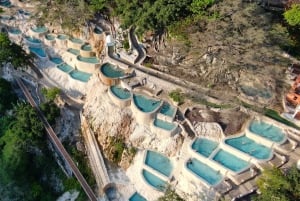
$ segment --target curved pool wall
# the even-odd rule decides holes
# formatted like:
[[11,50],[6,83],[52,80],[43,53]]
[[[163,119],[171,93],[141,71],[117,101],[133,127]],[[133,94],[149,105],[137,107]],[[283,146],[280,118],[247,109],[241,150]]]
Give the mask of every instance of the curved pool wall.
[[142,178],[144,181],[144,182],[148,184],[152,189],[157,190],[162,192],[166,190],[167,186],[167,181],[161,178],[153,172],[148,171],[150,170],[142,169],[141,172]]
[[185,176],[191,180],[198,182],[199,181],[203,184],[208,188],[217,186],[218,184],[222,182],[224,178],[220,171],[213,168],[195,158],[191,158],[184,162],[184,170],[183,172]]
[[266,161],[270,160],[273,156],[273,150],[257,142],[252,139],[247,137],[245,134],[240,134],[242,135],[231,137],[227,137],[227,138],[223,140],[223,144],[221,144],[221,148],[232,153],[233,153],[240,158],[246,161],[248,161],[252,159],[254,159],[259,162],[260,161]]
[[[139,94],[133,94],[132,98],[131,99],[131,109],[136,118],[137,122],[140,123],[150,125],[150,124],[154,118],[155,118],[156,114],[162,105],[164,103],[161,100],[149,97],[145,95]],[[138,107],[137,103],[141,103],[145,101],[145,103],[147,103],[147,105],[151,106],[151,108],[143,108],[148,110],[146,111],[141,110],[141,105],[139,106]],[[148,104],[147,101],[151,101],[155,101],[155,108],[154,105],[148,105],[152,103],[150,102]]]
[[82,45],[84,44],[83,40],[76,38],[69,38],[67,43],[67,47],[70,48],[76,49],[80,50]]
[[[79,69],[77,70],[83,71],[89,73],[93,73],[100,68],[100,64],[98,59],[96,57],[92,57],[86,58],[79,55],[75,58],[77,59],[76,66]],[[98,62],[96,63],[91,63],[93,62]]]
[[58,47],[63,48],[67,48],[67,43],[69,36],[68,36],[64,34],[58,34],[56,38],[55,37],[56,43],[58,46]]
[[151,169],[168,178],[170,178],[171,175],[173,170],[173,166],[172,163],[169,158],[155,151],[147,150],[144,154],[144,164],[151,168]]
[[16,27],[9,27],[8,29],[8,33],[12,35],[21,35],[21,33],[22,33],[20,29]]
[[103,32],[102,28],[98,27],[95,27],[93,30],[93,35],[96,41],[97,40],[104,40],[105,36],[104,38],[104,30]]
[[108,88],[108,94],[110,97],[113,103],[122,108],[130,106],[132,97],[132,93],[124,88],[123,88],[119,86],[115,85]]
[[96,55],[94,51],[93,53],[92,46],[90,44],[85,44],[81,46],[80,51],[80,55],[83,57],[95,57]]
[[102,82],[106,85],[110,86],[114,85],[118,85],[120,81],[120,78],[125,75],[125,72],[121,69],[113,64],[109,63],[105,63],[101,65],[99,72],[99,77]]
[[38,39],[33,37],[25,36],[24,38],[27,45],[30,47],[40,48],[42,45],[41,40]]
[[250,138],[254,138],[254,140],[257,136],[259,138],[256,140],[262,140],[262,141],[264,145],[269,144],[270,144],[271,147],[273,143],[281,144],[285,142],[287,140],[286,136],[281,129],[271,124],[265,122],[261,120],[254,120],[252,121],[251,121],[247,129],[248,132],[245,134],[248,134]]
[[157,134],[157,136],[165,138],[171,137],[179,133],[180,130],[178,124],[179,123],[166,121],[159,119],[155,118],[150,125],[150,131]]
[[47,55],[44,49],[40,47],[29,47],[30,52],[34,53],[40,60],[44,61],[48,59]]
[[56,65],[61,64],[64,62],[61,58],[57,57],[52,57],[48,59],[52,62],[52,63]]
[[143,196],[136,192],[134,194],[133,193],[129,199],[129,201],[147,201]]
[[84,72],[78,70],[74,70],[70,72],[69,73],[70,77],[75,80],[85,83],[87,83],[92,75],[92,74]]
[[44,26],[33,26],[35,27],[31,27],[29,32],[31,36],[36,37],[42,37],[44,35],[48,32],[48,28]]
[[49,46],[54,46],[56,42],[55,37],[56,39],[56,35],[52,34],[46,34],[44,37],[44,43]]

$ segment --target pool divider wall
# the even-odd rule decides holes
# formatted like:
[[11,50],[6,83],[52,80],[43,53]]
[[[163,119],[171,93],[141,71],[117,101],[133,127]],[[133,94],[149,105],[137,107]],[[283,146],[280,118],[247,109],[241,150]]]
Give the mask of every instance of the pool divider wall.
[[99,71],[98,74],[99,79],[101,80],[103,84],[110,86],[117,85],[120,83],[120,79],[118,78],[111,78],[106,76],[102,73],[101,69],[103,65],[102,63],[102,66],[101,66]]
[[[55,38],[57,46],[60,48],[64,49],[67,48],[67,42],[69,37],[67,35],[63,34],[58,34],[56,38]],[[67,37],[63,39],[61,39],[59,37],[60,35],[65,36]]]
[[[154,171],[156,176],[156,174],[160,176],[158,177],[163,177],[160,179],[164,180],[168,180],[167,181],[171,179],[172,177],[172,173],[173,175],[174,167],[168,178],[167,176],[166,176],[154,169],[146,164],[146,159],[148,151],[156,152],[157,153],[162,154],[160,153],[159,152],[147,149],[148,150],[144,150],[143,159],[143,166],[149,168],[151,173]],[[173,168],[173,164],[171,160],[170,161],[172,165]],[[167,156],[162,155],[165,157]]]
[[54,37],[54,39],[52,40],[47,39],[46,37],[47,33],[44,37],[44,40],[43,40],[46,45],[53,47],[55,46],[56,42],[55,38],[58,36],[54,34],[50,34],[48,35],[53,35]]
[[[258,159],[250,155],[239,150],[238,149],[227,144],[224,142],[228,139],[231,139],[243,136],[246,134],[242,133],[237,135],[228,137],[225,140],[224,138],[221,144],[220,142],[220,147],[226,151],[232,152],[233,153],[240,158],[246,161],[256,161],[261,162],[268,161],[273,158],[274,153],[272,149],[271,148],[271,153],[269,158],[267,159]],[[258,144],[260,144],[259,142]]]
[[33,27],[30,27],[29,30],[29,35],[33,37],[39,38],[43,38],[44,35],[48,33],[48,28],[43,32],[35,32],[33,29]]
[[62,56],[62,57],[65,62],[66,63],[71,66],[75,69],[77,67],[76,63],[77,65],[77,55],[72,54],[71,52],[65,51],[63,55]]
[[83,71],[89,73],[95,73],[97,69],[98,70],[100,67],[100,63],[90,63],[82,61],[81,61],[77,58],[80,56],[76,56],[75,65],[73,66],[76,66],[78,70]]
[[156,133],[157,135],[157,136],[166,138],[171,137],[177,134],[180,130],[178,124],[179,123],[173,122],[170,123],[177,125],[171,130],[167,130],[156,126],[154,124],[155,119],[153,119],[150,125],[150,128],[151,132]]
[[83,41],[81,43],[77,43],[72,41],[72,38],[69,37],[67,41],[67,47],[69,48],[78,49],[76,50],[81,50],[81,46],[84,44]]
[[83,57],[95,57],[96,55],[96,53],[91,50],[84,50],[83,47],[87,44],[83,44],[82,46],[81,44],[80,51],[80,55]]
[[163,103],[163,101],[159,100],[160,101],[160,105],[153,111],[151,112],[144,112],[139,109],[134,102],[133,95],[131,98],[131,102],[132,102],[130,106],[131,106],[131,109],[138,123],[149,125],[150,125],[152,121],[155,117],[157,112],[158,112],[161,107]]
[[115,104],[121,108],[124,108],[130,106],[132,98],[132,92],[131,95],[128,99],[122,99],[118,98],[115,94],[114,95],[111,89],[111,87],[109,87],[108,90],[108,94],[114,104]]
[[[144,179],[143,170],[145,170],[153,174],[153,172],[151,172],[147,169],[141,168],[140,174],[143,181],[147,186],[153,190],[155,190],[156,193],[161,193],[161,196],[165,194],[164,193],[166,189],[166,188],[162,191],[159,190],[153,186],[149,183],[148,182],[146,179],[145,177]],[[166,182],[166,186],[168,184],[167,180]],[[156,176],[155,173],[154,175]],[[160,178],[159,176],[158,178]]]
[[[163,114],[159,112],[157,115],[157,119],[158,119],[169,122],[169,123],[173,123],[173,121],[174,117],[171,117]],[[176,109],[177,111],[177,108]]]
[[[276,143],[277,145],[277,143],[267,139],[263,137],[256,134],[255,134],[248,129],[245,130],[245,135],[249,138],[253,140],[258,143],[262,144],[267,147],[270,148],[272,148]],[[281,142],[280,144],[282,144]],[[285,140],[286,142],[286,139]]]
[[[207,158],[196,151],[197,150],[192,149],[192,145],[194,141],[193,141],[189,144],[189,148],[188,151],[192,157],[204,163],[217,171],[221,171],[219,172],[223,175],[225,175],[228,173],[226,172],[231,172],[232,174],[236,174],[236,173],[226,168],[220,164],[213,160],[211,159],[213,158]],[[218,146],[211,154],[211,155],[219,151],[219,150]]]
[[[42,43],[40,40],[40,43],[35,43],[30,41],[30,39],[29,41],[27,37],[23,37],[25,42],[29,47],[40,48],[42,47]],[[29,37],[31,38],[30,35]]]

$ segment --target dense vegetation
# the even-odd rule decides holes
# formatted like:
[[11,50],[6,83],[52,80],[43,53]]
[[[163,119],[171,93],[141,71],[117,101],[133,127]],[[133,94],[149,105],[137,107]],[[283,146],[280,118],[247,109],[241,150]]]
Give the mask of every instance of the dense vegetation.
[[10,63],[16,68],[20,67],[25,68],[30,65],[32,64],[32,55],[28,55],[22,48],[22,47],[10,41],[6,33],[0,33],[0,49],[5,51],[0,51],[0,63]]
[[276,168],[268,170],[265,170],[262,175],[258,180],[258,184],[259,190],[262,193],[257,196],[256,200],[259,201],[269,201],[274,200],[287,201],[291,201],[300,200],[300,171],[295,167],[297,166],[293,166],[287,173],[283,173],[280,169],[276,169]]
[[16,97],[15,94],[12,93],[12,89],[10,83],[3,79],[0,79],[0,118],[4,111],[11,109],[13,107],[13,103],[17,102],[16,101]]
[[[12,115],[8,115],[0,117],[0,189],[4,198],[10,200],[53,200],[57,197],[58,193],[51,184],[51,180],[52,174],[56,171],[57,167],[55,161],[47,148],[45,141],[44,129],[42,123],[38,118],[35,110],[30,105],[23,103],[18,103],[14,102],[15,106]],[[5,108],[2,108],[1,113],[5,113]]]

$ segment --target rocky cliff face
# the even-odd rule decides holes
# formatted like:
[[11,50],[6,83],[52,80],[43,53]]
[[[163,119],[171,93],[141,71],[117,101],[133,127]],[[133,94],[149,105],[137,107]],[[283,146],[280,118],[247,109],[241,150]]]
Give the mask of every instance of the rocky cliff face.
[[[222,98],[226,99],[233,95],[240,95],[255,102],[266,103],[280,104],[280,94],[284,92],[287,88],[283,83],[285,78],[284,72],[289,62],[283,55],[282,45],[287,44],[288,38],[286,30],[271,13],[269,13],[254,3],[244,3],[239,0],[225,0],[219,2],[211,8],[211,12],[215,13],[217,17],[208,19],[200,19],[194,22],[189,26],[184,28],[183,34],[186,36],[186,40],[180,42],[169,37],[152,38],[147,40],[153,42],[149,45],[148,43],[148,53],[151,59],[155,64],[153,68],[179,76],[187,80],[215,90],[219,91],[218,95],[222,94]],[[224,90],[232,93],[228,97],[224,94]]]
[[[114,154],[114,150],[112,147],[112,140],[119,139],[124,142],[126,147],[135,147],[139,149],[147,149],[156,150],[166,155],[170,156],[174,155],[181,146],[183,140],[180,135],[170,138],[165,139],[150,131],[149,126],[137,124],[135,118],[132,114],[130,107],[122,109],[112,103],[107,92],[107,87],[102,84],[95,76],[89,83],[86,98],[86,102],[83,109],[83,113],[87,118],[91,127],[97,136],[97,138],[105,157],[111,160]],[[122,155],[120,165],[125,168],[129,166],[132,159],[128,149],[125,149]]]

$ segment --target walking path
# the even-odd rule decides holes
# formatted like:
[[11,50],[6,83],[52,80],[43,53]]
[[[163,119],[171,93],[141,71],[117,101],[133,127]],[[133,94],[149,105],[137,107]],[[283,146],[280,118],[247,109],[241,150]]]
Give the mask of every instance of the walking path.
[[57,150],[72,170],[73,173],[82,187],[89,199],[89,200],[93,201],[97,201],[97,199],[91,188],[86,181],[79,170],[70,156],[65,149],[57,136],[50,125],[45,117],[37,105],[32,97],[21,79],[17,78],[16,79],[16,80],[19,86],[22,90],[28,101],[31,105],[37,112],[39,117],[44,125],[45,128],[47,132],[49,138],[54,145]]

